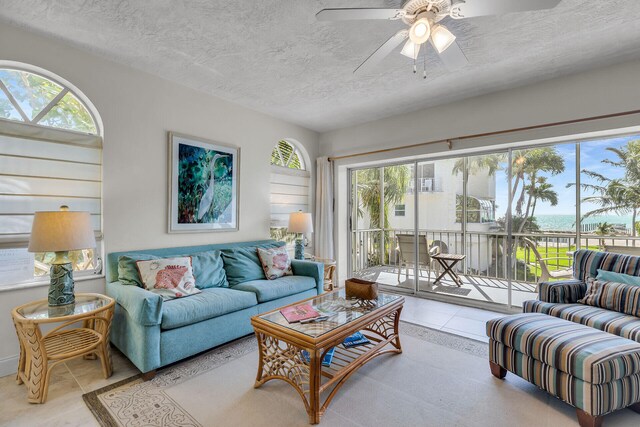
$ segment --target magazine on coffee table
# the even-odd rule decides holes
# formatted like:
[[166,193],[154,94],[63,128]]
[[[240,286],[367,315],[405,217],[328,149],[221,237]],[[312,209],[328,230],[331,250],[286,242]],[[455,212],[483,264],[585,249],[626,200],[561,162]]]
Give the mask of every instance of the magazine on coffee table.
[[360,332],[357,332],[352,335],[344,339],[343,344],[344,348],[349,348],[370,343],[370,340]]
[[313,308],[310,304],[300,304],[302,305],[291,306],[280,309],[280,312],[285,318],[289,323],[296,323],[305,320],[316,318],[320,316],[320,313]]
[[[329,350],[328,350],[323,359],[322,364],[324,366],[329,367],[331,364],[334,355],[335,349],[335,347],[333,347]],[[302,356],[306,362],[307,363],[311,362],[310,361],[310,356],[308,352],[309,351],[303,350],[301,352]]]

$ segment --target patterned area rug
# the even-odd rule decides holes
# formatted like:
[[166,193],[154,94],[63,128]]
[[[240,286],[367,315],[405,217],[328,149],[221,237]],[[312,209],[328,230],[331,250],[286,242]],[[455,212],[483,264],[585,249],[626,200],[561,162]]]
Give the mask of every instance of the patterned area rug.
[[[168,392],[173,388],[188,387],[187,383],[205,374],[216,375],[210,371],[257,351],[257,342],[252,335],[237,340],[158,371],[157,375],[153,380],[145,382],[137,375],[83,395],[83,399],[102,426],[203,426],[202,422],[197,420]],[[401,321],[401,337],[408,336],[430,344],[434,344],[484,359],[488,359],[488,347],[485,343]],[[253,383],[249,382],[245,387],[249,390],[253,390]],[[379,361],[373,361],[368,365],[374,365]],[[291,395],[296,393],[291,389]]]

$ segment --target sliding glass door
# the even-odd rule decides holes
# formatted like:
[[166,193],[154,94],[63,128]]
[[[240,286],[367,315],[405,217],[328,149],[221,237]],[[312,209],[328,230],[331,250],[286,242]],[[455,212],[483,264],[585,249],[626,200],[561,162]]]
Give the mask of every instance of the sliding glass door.
[[351,170],[351,259],[350,274],[378,282],[387,288],[425,295],[436,294],[443,298],[458,298],[510,307],[520,307],[524,301],[535,298],[538,282],[571,278],[572,259],[576,249],[585,248],[635,254],[640,254],[638,234],[640,210],[640,135],[599,140],[523,147],[474,155],[425,159],[394,165]]
[[408,264],[404,262],[398,246],[398,236],[408,232],[413,233],[414,227],[414,164],[401,164],[390,166],[353,170],[350,175],[351,183],[351,270],[354,275],[365,279],[377,281],[382,284],[410,291],[415,290],[413,266],[414,253],[410,255],[404,254],[411,260]]

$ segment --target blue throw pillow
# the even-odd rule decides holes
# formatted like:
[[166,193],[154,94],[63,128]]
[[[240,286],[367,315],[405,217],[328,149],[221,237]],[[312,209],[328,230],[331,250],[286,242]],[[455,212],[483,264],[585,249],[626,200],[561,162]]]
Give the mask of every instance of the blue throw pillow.
[[213,250],[211,251],[201,252],[187,255],[192,257],[192,262],[193,274],[195,278],[195,286],[200,289],[203,289],[217,287],[229,287],[220,250]]
[[138,287],[144,288],[136,263],[138,261],[158,259],[159,257],[153,255],[132,253],[118,257],[118,279],[122,284],[140,286]]
[[257,247],[266,248],[271,248],[285,245],[285,242],[276,242],[257,246],[222,249],[221,251],[228,282],[231,287],[248,281],[257,280],[265,280],[266,278],[260,261],[257,252]]
[[640,277],[599,269],[598,268],[596,279],[600,281],[606,281],[626,284],[640,286]]

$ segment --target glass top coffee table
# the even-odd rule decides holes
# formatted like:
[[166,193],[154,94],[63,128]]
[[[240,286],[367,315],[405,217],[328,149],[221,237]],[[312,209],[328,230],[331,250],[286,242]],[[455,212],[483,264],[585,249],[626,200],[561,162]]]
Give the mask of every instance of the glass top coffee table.
[[[343,288],[287,306],[310,306],[321,314],[327,316],[326,320],[308,323],[290,322],[279,312],[285,307],[251,318],[259,346],[259,365],[255,384],[256,388],[272,379],[281,379],[292,385],[301,395],[311,424],[317,424],[337,391],[351,374],[370,360],[383,353],[402,353],[398,328],[404,297],[397,295],[380,293],[375,300],[347,299]],[[370,342],[349,348],[343,345],[344,339],[360,331]],[[333,356],[329,364],[324,358],[333,348]],[[320,395],[324,392],[328,393],[322,404]]]

